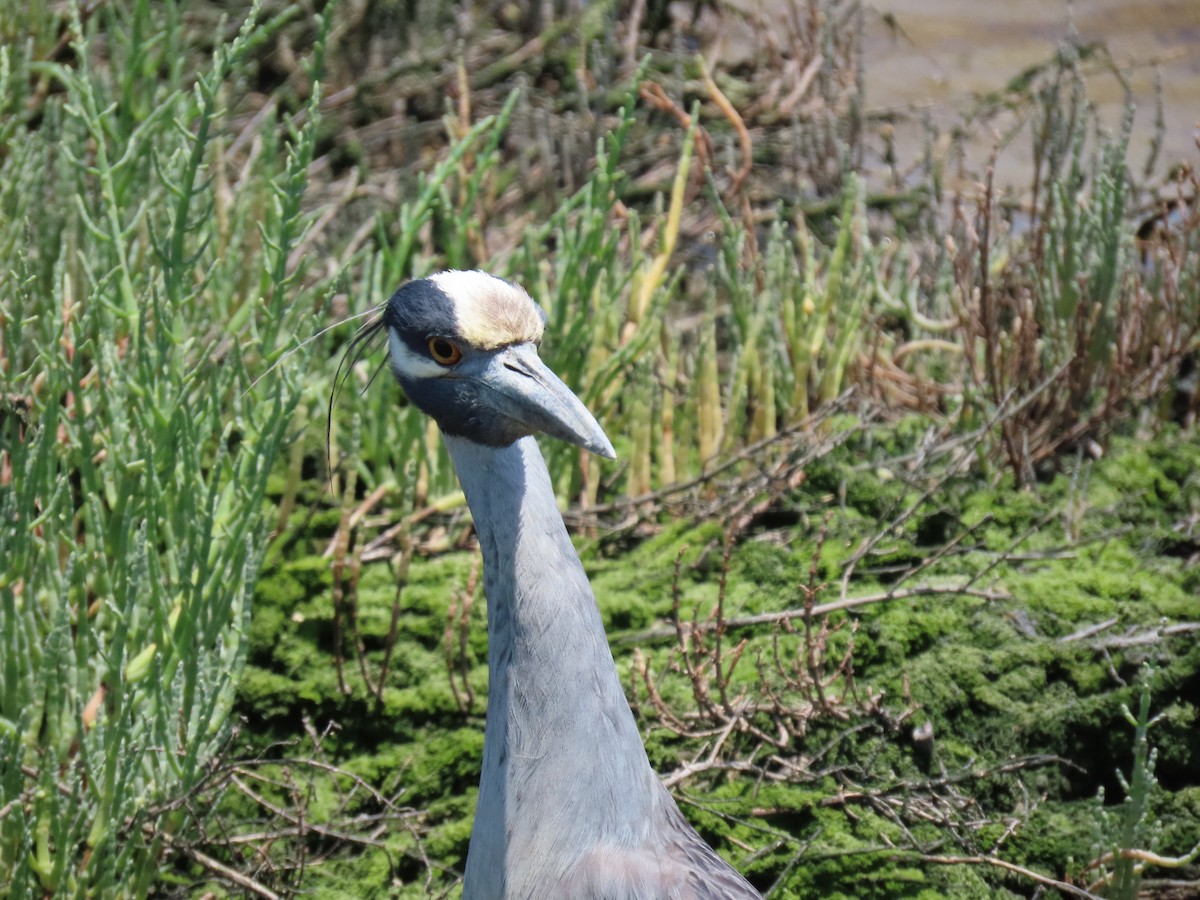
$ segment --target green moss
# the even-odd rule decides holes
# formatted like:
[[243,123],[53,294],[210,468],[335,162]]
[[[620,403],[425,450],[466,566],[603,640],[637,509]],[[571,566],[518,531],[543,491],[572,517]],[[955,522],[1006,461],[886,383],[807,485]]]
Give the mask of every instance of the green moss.
[[[899,851],[912,834],[935,846],[945,833],[924,820],[908,821],[906,834],[868,803],[829,803],[852,783],[867,786],[915,784],[925,779],[906,733],[913,723],[929,720],[936,738],[932,772],[981,771],[1024,755],[1049,754],[1071,762],[960,784],[982,825],[972,838],[984,853],[1018,814],[1028,822],[1004,844],[1003,857],[1060,877],[1087,857],[1098,784],[1118,795],[1114,772],[1131,751],[1121,706],[1134,698],[1113,673],[1130,682],[1147,647],[1100,652],[1087,641],[1061,639],[1116,616],[1120,622],[1100,635],[1197,617],[1195,565],[1187,565],[1177,515],[1200,505],[1192,445],[1166,438],[1147,444],[1114,442],[1114,453],[1081,480],[1064,475],[1027,492],[954,480],[861,562],[849,586],[852,595],[887,590],[898,568],[918,562],[968,524],[990,519],[977,538],[922,573],[925,583],[948,583],[986,568],[1001,601],[945,593],[867,606],[831,618],[840,627],[826,637],[825,658],[840,661],[853,635],[856,691],[878,695],[886,715],[897,716],[913,702],[920,710],[896,732],[872,720],[813,718],[787,751],[814,760],[812,778],[786,783],[723,776],[687,782],[684,812],[708,840],[763,887],[783,876],[782,896],[945,898],[1021,896],[1029,886],[991,867],[925,866]],[[486,684],[486,607],[480,596],[471,612],[465,675],[476,697],[465,714],[451,690],[445,653],[446,618],[476,562],[468,552],[415,560],[399,598],[398,634],[380,699],[368,690],[347,633],[343,632],[343,695],[333,658],[332,583],[322,537],[303,533],[284,537],[294,552],[265,569],[250,632],[252,663],[239,687],[239,705],[257,742],[295,737],[299,717],[339,726],[324,745],[342,767],[422,812],[420,829],[423,852],[440,865],[461,869],[469,839],[481,757]],[[678,591],[682,616],[706,619],[716,607],[726,532],[720,523],[667,523],[656,536],[631,545],[587,540],[579,543],[610,636],[625,635],[664,623]],[[1162,659],[1155,708],[1171,711],[1155,729],[1161,778],[1186,788],[1156,794],[1165,851],[1184,852],[1194,842],[1200,755],[1193,741],[1200,652],[1194,642],[1169,640],[1151,646]],[[831,583],[817,600],[835,600],[844,561],[877,525],[870,517],[916,500],[909,488],[861,465],[865,444],[827,462],[784,505],[821,512],[833,486],[845,483],[847,502],[830,519],[818,575]],[[734,544],[727,575],[726,616],[800,608],[822,513]],[[410,833],[387,836],[388,851],[364,849],[327,862],[305,882],[316,896],[422,896],[426,873]],[[355,600],[365,666],[373,679],[380,670],[397,595],[391,569],[378,565],[364,569]],[[762,628],[728,634],[726,646],[750,639],[730,688],[734,696],[752,696],[777,651],[785,668],[803,656],[803,629],[778,634]],[[668,640],[641,645],[664,698],[684,711],[693,708],[692,689]],[[669,771],[712,746],[648,724],[646,748],[657,770]],[[628,685],[634,644],[617,642],[614,655]],[[727,740],[756,759],[768,751],[734,734]],[[314,791],[315,810],[332,809],[333,793]],[[1047,798],[1030,811],[1019,811],[1029,794]],[[789,687],[780,702],[803,702]],[[436,873],[435,884],[449,885],[454,876]],[[996,565],[1002,551],[1019,557]]]

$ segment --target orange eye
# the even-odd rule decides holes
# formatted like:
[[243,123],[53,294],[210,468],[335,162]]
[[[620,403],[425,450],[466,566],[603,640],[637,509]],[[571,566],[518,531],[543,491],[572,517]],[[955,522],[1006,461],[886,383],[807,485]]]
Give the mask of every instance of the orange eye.
[[458,345],[452,341],[442,337],[430,337],[427,346],[434,361],[443,366],[450,366],[458,363],[462,358],[462,352]]

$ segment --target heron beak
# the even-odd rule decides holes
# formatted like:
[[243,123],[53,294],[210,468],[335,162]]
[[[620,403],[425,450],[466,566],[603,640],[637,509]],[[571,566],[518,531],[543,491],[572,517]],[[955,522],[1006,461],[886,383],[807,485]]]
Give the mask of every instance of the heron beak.
[[478,378],[478,383],[486,389],[482,400],[497,412],[520,423],[532,432],[542,432],[610,459],[617,457],[615,451],[601,427],[579,398],[542,362],[534,345],[526,343],[509,346],[495,352]]

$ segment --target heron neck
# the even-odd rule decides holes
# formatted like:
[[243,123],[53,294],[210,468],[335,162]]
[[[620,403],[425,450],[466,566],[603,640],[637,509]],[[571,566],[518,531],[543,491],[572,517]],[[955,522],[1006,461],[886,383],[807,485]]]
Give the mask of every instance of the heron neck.
[[[509,785],[519,785],[520,802],[534,802],[537,791],[554,792],[552,808],[589,809],[596,829],[636,827],[658,801],[657,783],[620,682],[592,591],[562,520],[544,460],[532,436],[499,450],[447,435],[445,439],[470,506],[483,554],[489,637],[489,682],[483,773],[475,833],[493,816],[513,825]],[[613,811],[607,824],[604,810]]]

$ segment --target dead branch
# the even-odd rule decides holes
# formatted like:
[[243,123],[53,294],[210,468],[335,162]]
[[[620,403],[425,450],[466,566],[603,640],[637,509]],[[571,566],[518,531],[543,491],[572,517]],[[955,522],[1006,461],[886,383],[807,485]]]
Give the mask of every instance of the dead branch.
[[878,789],[858,791],[842,791],[836,796],[827,798],[820,803],[824,807],[839,806],[848,801],[861,801],[866,799],[881,798],[908,793],[915,794],[932,794],[950,787],[984,780],[998,776],[1053,765],[1063,766],[1079,770],[1078,766],[1059,756],[1048,754],[1039,754],[1009,760],[995,766],[976,769],[968,768],[958,772],[922,781],[901,781]]
[[[926,585],[846,598],[812,606],[810,612],[802,608],[730,618],[721,622],[719,627],[727,630],[779,624],[809,617],[818,618],[833,612],[884,602],[928,596],[949,595],[966,596],[992,601],[1006,601],[1014,599],[1007,592],[972,588],[967,585],[942,586]],[[678,635],[674,627],[664,626],[614,637],[612,642],[620,644],[641,644],[663,640]],[[711,632],[718,627],[717,621],[710,620],[683,626],[687,634]]]
[[997,867],[1017,874],[1036,882],[1074,896],[1095,900],[1104,900],[1097,895],[1075,886],[1038,873],[1030,869],[997,858],[984,856],[945,856],[923,855],[919,857],[923,862],[939,865],[985,865]]
[[1117,649],[1154,644],[1159,642],[1164,638],[1182,634],[1188,634],[1200,631],[1200,622],[1186,622],[1172,625],[1152,628],[1144,631],[1092,642],[1091,646],[1103,650]]
[[280,895],[269,889],[254,879],[230,867],[211,857],[194,847],[183,845],[176,845],[168,839],[168,845],[203,867],[221,878],[226,880],[240,888],[266,900],[280,900]]

